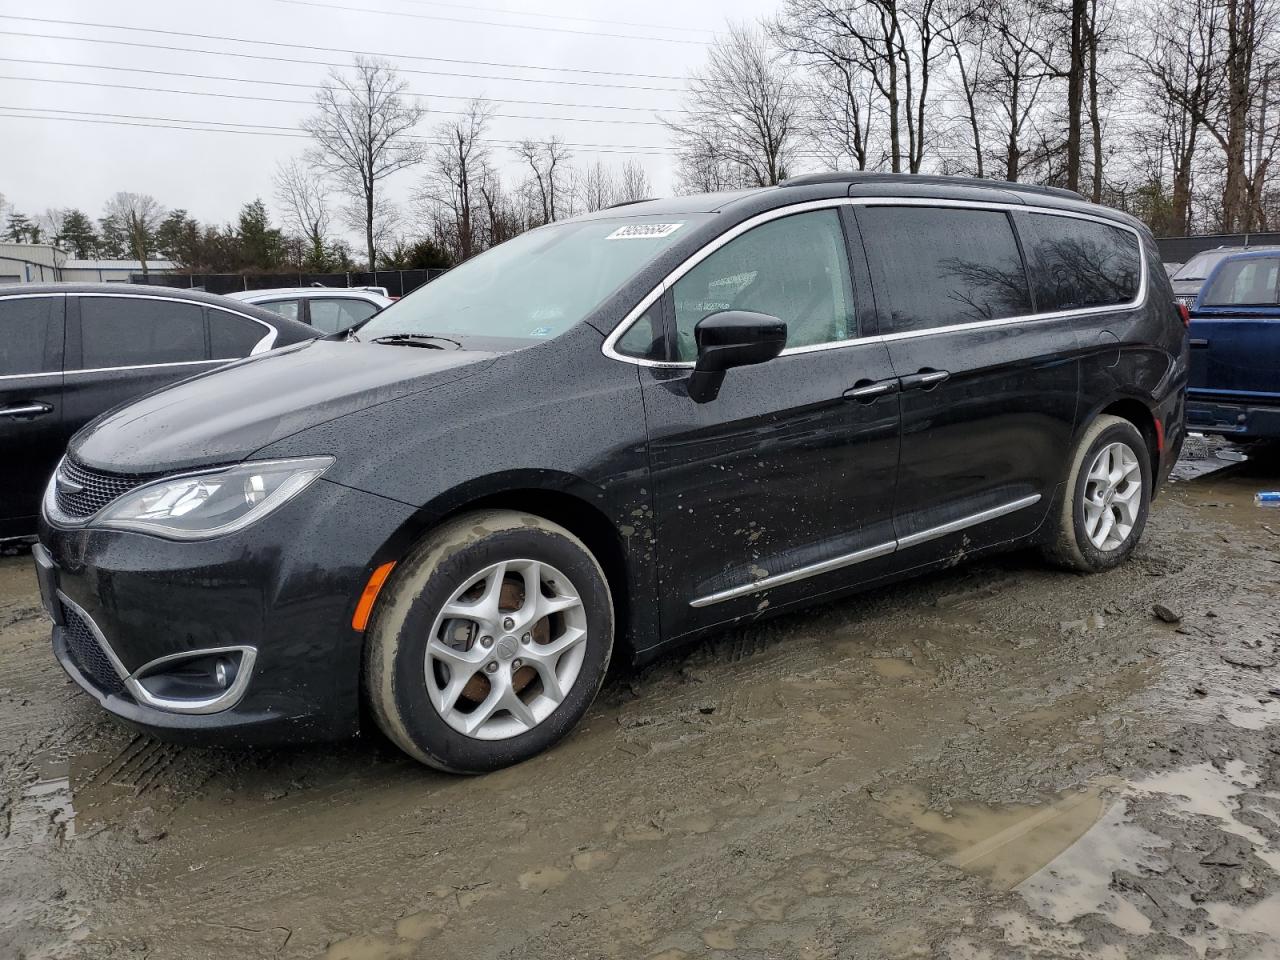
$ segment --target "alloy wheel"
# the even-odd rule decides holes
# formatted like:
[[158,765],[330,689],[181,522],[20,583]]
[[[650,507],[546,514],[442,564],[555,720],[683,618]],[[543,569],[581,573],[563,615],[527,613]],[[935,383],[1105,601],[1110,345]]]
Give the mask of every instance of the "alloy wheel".
[[444,604],[433,625],[425,657],[425,681],[432,704],[450,727],[475,739],[500,740],[524,734],[546,719],[564,700],[579,675],[586,652],[586,612],[578,590],[563,573],[540,561],[515,559],[490,565],[467,579]]
[[1136,454],[1126,443],[1117,441],[1106,445],[1098,452],[1087,473],[1083,493],[1084,529],[1093,546],[1101,551],[1110,552],[1122,546],[1130,535],[1137,521],[1142,504],[1143,490],[1141,466]]

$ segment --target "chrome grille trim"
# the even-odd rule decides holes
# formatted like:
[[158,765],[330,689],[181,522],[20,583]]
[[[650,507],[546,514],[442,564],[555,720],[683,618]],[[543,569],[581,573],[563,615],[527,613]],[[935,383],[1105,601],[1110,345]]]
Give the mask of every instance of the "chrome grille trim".
[[59,514],[71,520],[84,520],[94,515],[119,497],[152,478],[144,475],[112,474],[89,469],[77,463],[68,456],[63,459],[57,470],[54,483],[54,501]]

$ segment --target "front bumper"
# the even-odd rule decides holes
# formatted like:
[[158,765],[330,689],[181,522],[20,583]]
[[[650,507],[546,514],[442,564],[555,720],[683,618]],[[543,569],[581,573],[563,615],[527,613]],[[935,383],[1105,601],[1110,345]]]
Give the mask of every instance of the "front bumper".
[[[320,479],[275,512],[242,531],[212,540],[177,542],[128,531],[56,526],[43,517],[35,556],[42,594],[53,621],[53,652],[72,679],[114,715],[164,737],[204,741],[271,742],[340,738],[358,731],[362,635],[351,628],[351,615],[371,571],[387,558],[380,553],[414,511],[406,505]],[[227,708],[205,713],[181,713],[150,706],[131,689],[127,677],[160,658],[195,651],[229,648],[252,649],[254,657],[247,683]]]
[[1189,397],[1187,404],[1187,427],[1195,431],[1245,439],[1271,439],[1280,438],[1280,406],[1265,406],[1242,403],[1233,403]]

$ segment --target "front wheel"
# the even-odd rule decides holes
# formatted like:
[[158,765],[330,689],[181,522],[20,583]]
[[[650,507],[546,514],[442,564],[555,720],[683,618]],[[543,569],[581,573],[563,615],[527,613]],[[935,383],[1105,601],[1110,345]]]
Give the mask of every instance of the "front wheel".
[[370,623],[364,682],[379,726],[403,750],[428,765],[454,773],[482,773],[528,759],[557,742],[578,722],[597,694],[609,664],[614,631],[612,598],[604,572],[587,547],[569,531],[542,518],[512,511],[481,511],[458,517],[429,534],[397,569]]
[[1144,437],[1130,421],[1112,415],[1101,415],[1089,425],[1073,450],[1068,478],[1051,518],[1056,523],[1043,550],[1048,559],[1059,566],[1084,572],[1097,572],[1114,567],[1126,560],[1138,543],[1147,522],[1152,484],[1151,458]]

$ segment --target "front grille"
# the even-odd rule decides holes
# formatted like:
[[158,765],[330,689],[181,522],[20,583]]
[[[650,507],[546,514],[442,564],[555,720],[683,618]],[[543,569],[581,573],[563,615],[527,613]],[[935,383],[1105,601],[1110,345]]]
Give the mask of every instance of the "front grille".
[[1198,296],[1194,294],[1189,294],[1187,295],[1176,295],[1175,300],[1189,308],[1193,307]]
[[148,477],[136,475],[103,473],[85,468],[66,457],[58,468],[58,480],[55,484],[55,498],[58,511],[66,517],[74,519],[84,519],[93,515],[118,497],[146,481]]
[[127,696],[123,682],[116,671],[86,620],[68,604],[63,603],[64,635],[70,657],[82,674],[101,691],[118,695]]

